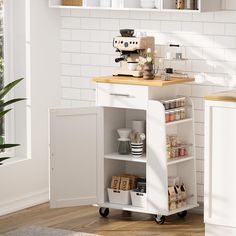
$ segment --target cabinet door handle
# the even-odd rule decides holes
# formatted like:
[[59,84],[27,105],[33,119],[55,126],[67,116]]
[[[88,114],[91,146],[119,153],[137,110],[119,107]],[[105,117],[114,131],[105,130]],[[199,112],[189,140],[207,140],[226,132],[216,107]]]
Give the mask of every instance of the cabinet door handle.
[[110,94],[111,96],[115,96],[126,97],[131,97],[131,95],[127,94],[111,93]]

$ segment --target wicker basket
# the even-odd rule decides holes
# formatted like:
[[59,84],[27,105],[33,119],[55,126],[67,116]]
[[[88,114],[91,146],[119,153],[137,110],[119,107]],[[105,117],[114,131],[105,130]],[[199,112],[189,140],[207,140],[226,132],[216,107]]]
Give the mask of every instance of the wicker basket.
[[83,6],[83,0],[63,0],[63,5],[70,6]]

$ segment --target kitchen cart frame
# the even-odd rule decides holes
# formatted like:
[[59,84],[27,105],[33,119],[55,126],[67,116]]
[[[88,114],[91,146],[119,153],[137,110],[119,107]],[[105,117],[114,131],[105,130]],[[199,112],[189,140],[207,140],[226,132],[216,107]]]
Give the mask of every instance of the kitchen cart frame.
[[[174,214],[184,217],[187,210],[197,207],[196,168],[194,128],[194,110],[192,101],[187,96],[187,117],[183,120],[166,123],[165,118],[165,108],[159,100],[179,95],[179,85],[159,86],[120,84],[97,82],[97,107],[85,108],[54,109],[50,110],[50,171],[51,207],[62,207],[95,204],[100,207],[101,216],[107,216],[110,208],[136,212],[154,214],[156,222],[161,224],[165,222],[165,217]],[[124,174],[125,172],[138,175],[145,175],[147,184],[147,203],[145,208],[128,205],[109,203],[107,191],[110,185],[112,175]],[[139,158],[133,158],[116,153],[117,145],[116,129],[123,127],[130,127],[131,121],[135,119],[142,119],[146,119],[147,127],[147,151],[146,156]],[[187,205],[169,212],[168,193],[168,176],[178,175],[187,188]],[[183,140],[192,144],[191,156],[167,160],[166,140],[167,134],[177,133]]]

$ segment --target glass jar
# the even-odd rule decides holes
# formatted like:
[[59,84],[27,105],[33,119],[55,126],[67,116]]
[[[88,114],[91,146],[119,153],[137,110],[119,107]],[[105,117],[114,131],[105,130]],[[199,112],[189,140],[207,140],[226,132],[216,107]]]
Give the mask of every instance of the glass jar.
[[183,97],[181,98],[180,99],[180,107],[184,107],[186,104],[186,99],[187,98]]
[[170,137],[170,143],[171,147],[177,147],[178,142],[177,135],[173,135],[171,136]]
[[176,103],[174,99],[173,100],[169,100],[170,105],[170,109],[172,109],[176,108]]
[[180,117],[181,119],[185,119],[186,117],[186,112],[184,108],[180,109]]
[[176,120],[180,120],[181,118],[181,114],[180,110],[176,110],[175,113],[175,118]]
[[165,108],[165,110],[169,110],[170,108],[170,102],[166,100],[167,101],[162,101],[163,104]]
[[166,123],[170,122],[170,112],[165,112],[165,117]]
[[170,111],[170,122],[176,121],[175,120],[175,113],[177,112],[173,111]]

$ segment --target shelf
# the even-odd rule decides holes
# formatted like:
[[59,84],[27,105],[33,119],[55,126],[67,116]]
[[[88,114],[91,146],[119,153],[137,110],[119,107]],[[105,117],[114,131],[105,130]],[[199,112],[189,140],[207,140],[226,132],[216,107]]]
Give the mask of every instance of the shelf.
[[199,206],[199,204],[195,203],[197,204],[187,204],[186,206],[179,208],[176,209],[168,212],[168,214],[166,214],[166,216],[176,214],[180,212],[192,209]]
[[184,119],[176,121],[166,123],[166,126],[169,126],[178,124],[191,122],[194,120],[191,118],[186,118],[188,119]]
[[172,165],[188,161],[193,160],[194,160],[194,157],[193,156],[187,157],[189,156],[185,157],[181,157],[173,158],[167,161],[167,165]]
[[117,153],[114,153],[110,154],[105,155],[104,159],[105,158],[106,159],[119,160],[124,161],[135,162],[146,163],[147,161],[147,159],[145,153],[142,157],[138,158],[131,157],[133,156],[131,155],[121,155]]
[[199,204],[188,204],[185,206],[171,211],[163,212],[156,212],[148,210],[145,208],[138,207],[130,205],[115,204],[107,202],[104,202],[106,203],[95,205],[96,206],[108,208],[117,209],[126,211],[130,211],[143,213],[156,214],[168,216],[174,214],[176,214],[183,211],[192,209],[199,206]]

